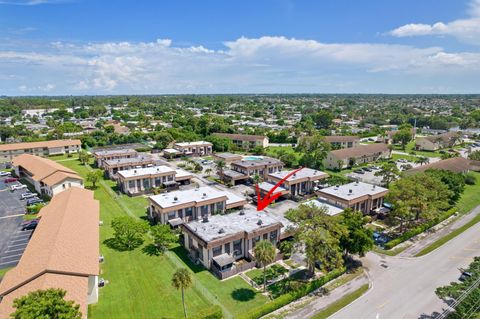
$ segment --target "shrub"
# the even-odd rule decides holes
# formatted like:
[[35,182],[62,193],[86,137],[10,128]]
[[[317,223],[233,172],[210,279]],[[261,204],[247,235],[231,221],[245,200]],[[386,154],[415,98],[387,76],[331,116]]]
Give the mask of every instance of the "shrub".
[[258,307],[249,312],[244,315],[239,317],[241,319],[255,319],[261,317],[282,307],[310,293],[324,285],[328,282],[338,277],[344,273],[346,269],[343,268],[333,271],[320,278],[311,281],[303,285],[298,289],[285,294],[281,295],[277,298]]
[[32,205],[28,206],[27,209],[27,213],[30,214],[35,214],[39,212],[41,208],[45,206],[45,204],[41,203],[40,204]]
[[392,240],[385,244],[384,249],[389,250],[401,243],[425,231],[441,222],[451,216],[457,212],[457,208],[454,207],[436,217],[429,222],[419,226],[411,229],[400,236]]
[[475,185],[476,183],[476,176],[470,173],[469,173],[465,175],[465,183],[469,185]]

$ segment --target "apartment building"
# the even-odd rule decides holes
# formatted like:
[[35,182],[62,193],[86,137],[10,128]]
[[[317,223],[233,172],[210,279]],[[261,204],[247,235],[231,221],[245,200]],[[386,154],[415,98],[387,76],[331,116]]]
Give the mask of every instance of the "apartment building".
[[267,148],[269,144],[269,140],[267,136],[257,135],[238,134],[220,133],[213,133],[212,135],[231,140],[236,147],[242,149],[248,150],[257,147]]
[[196,142],[191,142],[175,143],[173,147],[181,153],[182,155],[187,156],[208,156],[212,154],[212,150],[213,144],[209,142],[203,141],[194,141]]
[[29,183],[33,185],[36,191],[40,194],[51,197],[72,187],[83,188],[83,179],[74,171],[52,160],[28,154],[24,154],[18,156],[13,159],[12,164],[16,175],[21,178],[25,178]]
[[117,178],[117,172],[127,170],[138,168],[143,168],[147,167],[154,166],[155,162],[151,156],[144,155],[140,156],[126,158],[122,158],[102,161],[102,166],[105,171],[105,173],[108,178],[115,179]]
[[361,182],[354,182],[347,184],[334,186],[322,189],[316,192],[320,200],[327,203],[344,209],[349,208],[368,214],[375,209],[382,207],[385,195],[388,193],[388,189],[374,185]]
[[360,145],[360,138],[357,136],[325,136],[324,138],[327,143],[329,143],[334,150],[339,149],[349,148],[356,147]]
[[417,173],[424,172],[430,169],[445,170],[456,173],[466,173],[470,171],[470,170],[475,171],[480,171],[480,161],[476,161],[468,159],[461,157],[456,157],[442,160],[424,165],[421,165],[414,168],[408,170],[403,173],[409,175]]
[[[189,253],[192,259],[196,260],[212,271],[219,277],[223,279],[255,266],[255,262],[248,262],[254,259],[251,253],[257,242],[261,240],[269,240],[275,245],[280,241],[281,231],[283,225],[275,216],[251,210],[242,210],[242,211],[224,215],[216,215],[200,220],[181,225],[183,237],[183,244]],[[241,259],[246,259],[242,266],[234,264]]]
[[168,189],[177,188],[179,183],[188,184],[193,176],[190,172],[180,169],[174,169],[168,166],[162,165],[160,166],[154,166],[142,168],[136,168],[117,172],[117,182],[120,190],[129,195],[138,195],[150,192],[153,188],[164,187]]
[[7,272],[0,283],[0,318],[9,318],[10,313],[14,312],[13,305],[14,300],[36,290],[54,288],[66,290],[65,300],[70,300],[79,305],[83,318],[87,318],[88,305],[98,302],[99,248],[99,202],[95,199],[92,191],[73,187],[53,197],[49,204],[40,210],[38,215],[40,220],[17,266]]
[[239,154],[229,153],[217,153],[213,154],[214,161],[222,161],[226,164],[229,165],[233,162],[237,161],[242,160],[243,156]]
[[375,143],[377,144],[362,145],[355,147],[330,151],[327,155],[324,161],[325,167],[331,169],[341,169],[352,166],[360,164],[374,162],[382,158],[390,158],[391,152],[387,144],[379,143]]
[[266,180],[268,175],[279,171],[283,169],[284,165],[281,161],[273,158],[267,157],[252,157],[232,162],[230,165],[230,169],[224,170],[222,173],[222,179],[227,183],[234,184],[239,181],[244,181],[248,180],[252,178],[256,175],[260,176],[264,180]]
[[[328,178],[328,174],[321,171],[309,168],[302,168],[302,169],[286,179],[281,186],[288,191],[288,197],[295,198],[313,194],[315,190],[315,188],[321,180]],[[282,171],[284,170],[268,174],[267,180],[272,186],[278,183],[289,174],[293,171]]]
[[229,209],[242,207],[247,203],[246,199],[229,192],[219,190],[208,186],[187,190],[179,190],[152,196],[149,197],[149,216],[152,221],[164,224],[168,223],[173,226],[177,226],[182,223],[205,218],[218,213],[222,213]]
[[445,148],[450,148],[462,142],[460,132],[446,132],[446,133],[417,138],[416,141],[416,149],[419,150],[430,151],[434,151]]
[[0,144],[0,162],[8,162],[12,161],[14,157],[24,154],[28,154],[43,157],[54,155],[62,155],[66,154],[77,153],[81,148],[81,140],[52,140],[50,141],[32,142],[22,143]]
[[138,153],[133,149],[114,149],[108,150],[102,150],[94,151],[93,153],[94,159],[94,163],[97,167],[102,168],[103,168],[104,162],[107,161],[115,160],[120,159],[137,157]]

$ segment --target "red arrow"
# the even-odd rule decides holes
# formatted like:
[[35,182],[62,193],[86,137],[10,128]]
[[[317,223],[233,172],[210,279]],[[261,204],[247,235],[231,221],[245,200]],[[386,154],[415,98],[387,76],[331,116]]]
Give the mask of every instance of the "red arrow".
[[272,196],[272,194],[275,190],[277,188],[283,184],[288,178],[296,173],[302,169],[304,167],[301,167],[293,171],[288,174],[275,185],[267,194],[263,200],[261,197],[259,188],[258,183],[256,184],[257,200],[257,211],[261,211],[267,207],[271,202],[275,200],[282,195],[281,193],[277,193]]

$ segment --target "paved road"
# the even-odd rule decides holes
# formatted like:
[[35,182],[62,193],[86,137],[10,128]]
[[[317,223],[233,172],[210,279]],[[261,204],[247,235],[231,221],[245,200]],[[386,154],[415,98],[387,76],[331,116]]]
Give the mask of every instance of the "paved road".
[[448,306],[434,294],[436,288],[457,280],[460,274],[459,268],[466,267],[472,261],[474,256],[480,256],[480,223],[479,223],[431,253],[425,256],[416,258],[409,258],[382,256],[369,252],[362,261],[368,269],[370,276],[373,281],[373,286],[365,295],[329,318],[333,319],[391,319],[434,318]]

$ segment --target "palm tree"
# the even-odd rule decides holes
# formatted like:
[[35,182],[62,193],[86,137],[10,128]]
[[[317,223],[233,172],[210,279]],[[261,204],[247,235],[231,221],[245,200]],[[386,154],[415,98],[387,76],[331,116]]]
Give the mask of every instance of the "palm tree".
[[266,266],[271,263],[275,260],[276,251],[275,247],[270,241],[266,240],[262,240],[257,243],[256,244],[253,251],[254,253],[255,258],[257,262],[261,263],[263,267],[264,283],[264,293],[266,290]]
[[349,165],[350,167],[354,167],[356,164],[356,158],[352,157],[351,156],[348,160]]
[[192,286],[193,281],[190,272],[185,268],[180,268],[173,274],[172,279],[172,286],[177,289],[181,289],[182,297],[182,301],[184,313],[184,317],[187,318],[187,314],[186,309],[184,295],[184,290]]
[[259,184],[260,183],[262,179],[259,174],[255,174],[252,179],[253,179],[253,180],[255,184]]
[[220,176],[221,179],[223,174],[223,169],[224,169],[226,165],[224,161],[222,160],[218,161],[217,160],[216,165],[217,171]]
[[212,169],[211,168],[207,168],[206,170],[205,168],[205,174],[208,176],[210,176],[212,172]]
[[343,160],[337,160],[338,170],[340,171],[343,167],[344,163]]

